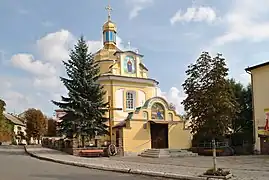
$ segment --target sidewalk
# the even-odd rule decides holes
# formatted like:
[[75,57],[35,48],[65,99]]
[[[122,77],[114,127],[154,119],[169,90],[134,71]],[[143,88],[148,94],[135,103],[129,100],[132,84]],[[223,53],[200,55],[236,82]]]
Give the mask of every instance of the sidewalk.
[[64,153],[55,150],[44,148],[26,148],[26,152],[32,156],[40,159],[65,164],[102,170],[112,171],[116,172],[129,173],[147,175],[158,177],[173,178],[177,179],[192,180],[203,180],[205,179],[197,176],[201,175],[206,169],[205,168],[201,168],[185,167],[187,168],[175,166],[160,164],[159,165],[153,164],[138,163],[134,162],[130,162],[111,160],[108,158],[86,158],[68,155]]
[[[205,178],[197,177],[211,167],[202,166],[198,165],[204,163],[200,161],[200,157],[194,158],[192,166],[189,166],[185,163],[183,163],[184,159],[175,159],[175,161],[181,161],[183,165],[177,164],[168,164],[165,160],[161,159],[154,159],[155,163],[150,162],[149,160],[144,160],[149,162],[138,162],[129,158],[126,159],[122,158],[104,158],[86,158],[68,155],[62,152],[50,149],[44,148],[26,148],[27,152],[32,156],[40,159],[45,160],[71,165],[82,167],[117,172],[138,174],[169,178],[189,180],[202,180]],[[230,170],[235,175],[234,179],[243,180],[268,180],[269,174],[268,169],[252,169],[236,168],[227,166],[223,167]],[[233,162],[229,162],[232,167]]]

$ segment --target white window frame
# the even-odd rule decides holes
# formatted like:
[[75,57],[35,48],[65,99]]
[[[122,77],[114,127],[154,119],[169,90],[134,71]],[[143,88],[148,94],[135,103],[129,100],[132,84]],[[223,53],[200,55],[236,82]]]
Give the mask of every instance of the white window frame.
[[133,110],[135,109],[135,105],[137,104],[135,104],[136,100],[136,93],[133,91],[127,91],[126,94],[126,110]]

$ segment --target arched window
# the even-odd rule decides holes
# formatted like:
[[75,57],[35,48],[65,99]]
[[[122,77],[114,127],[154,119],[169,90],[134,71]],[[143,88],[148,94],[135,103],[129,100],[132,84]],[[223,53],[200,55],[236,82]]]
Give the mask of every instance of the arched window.
[[148,120],[148,112],[144,111],[143,114],[143,118],[147,120]]
[[127,91],[129,92],[126,92],[126,109],[129,110],[133,110],[135,107],[135,92],[131,91]]
[[158,103],[154,103],[152,106],[151,111],[151,118],[154,119],[162,119],[166,118],[164,116],[165,109],[164,111],[164,106],[162,104]]
[[172,113],[168,113],[168,120],[173,121],[173,114]]

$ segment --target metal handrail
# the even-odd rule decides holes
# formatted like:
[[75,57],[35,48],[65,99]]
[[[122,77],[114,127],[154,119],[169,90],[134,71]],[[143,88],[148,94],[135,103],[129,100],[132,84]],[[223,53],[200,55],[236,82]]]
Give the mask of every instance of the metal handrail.
[[[206,142],[198,144],[198,147],[212,148],[213,147],[211,142]],[[228,147],[229,146],[228,142],[216,142],[216,146],[217,148],[220,147]]]

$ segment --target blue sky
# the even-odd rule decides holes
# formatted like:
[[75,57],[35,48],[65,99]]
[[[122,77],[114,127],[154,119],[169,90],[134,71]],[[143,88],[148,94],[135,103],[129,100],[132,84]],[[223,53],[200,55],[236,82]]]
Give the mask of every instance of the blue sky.
[[[112,11],[112,19],[118,26],[118,46],[125,50],[129,40],[133,49],[138,49],[140,53],[144,55],[144,62],[150,70],[150,77],[157,79],[160,83],[160,94],[175,104],[179,112],[183,112],[180,103],[185,97],[181,85],[185,78],[185,71],[188,65],[196,60],[202,51],[209,51],[213,56],[218,52],[223,54],[230,69],[230,76],[245,84],[249,82],[250,77],[243,69],[249,66],[268,61],[269,19],[269,0],[227,0],[223,1],[203,0],[192,1],[188,0],[111,0]],[[101,28],[107,17],[106,6],[109,0],[56,0],[39,1],[33,0],[2,0],[0,4],[0,20],[1,24],[0,43],[0,78],[1,84],[0,95],[7,103],[7,111],[19,113],[28,108],[33,107],[39,108],[48,115],[52,115],[54,107],[49,100],[58,99],[65,91],[58,77],[63,74],[63,68],[60,61],[68,58],[68,51],[79,36],[83,34],[87,40],[91,51],[96,51],[101,45]]]

